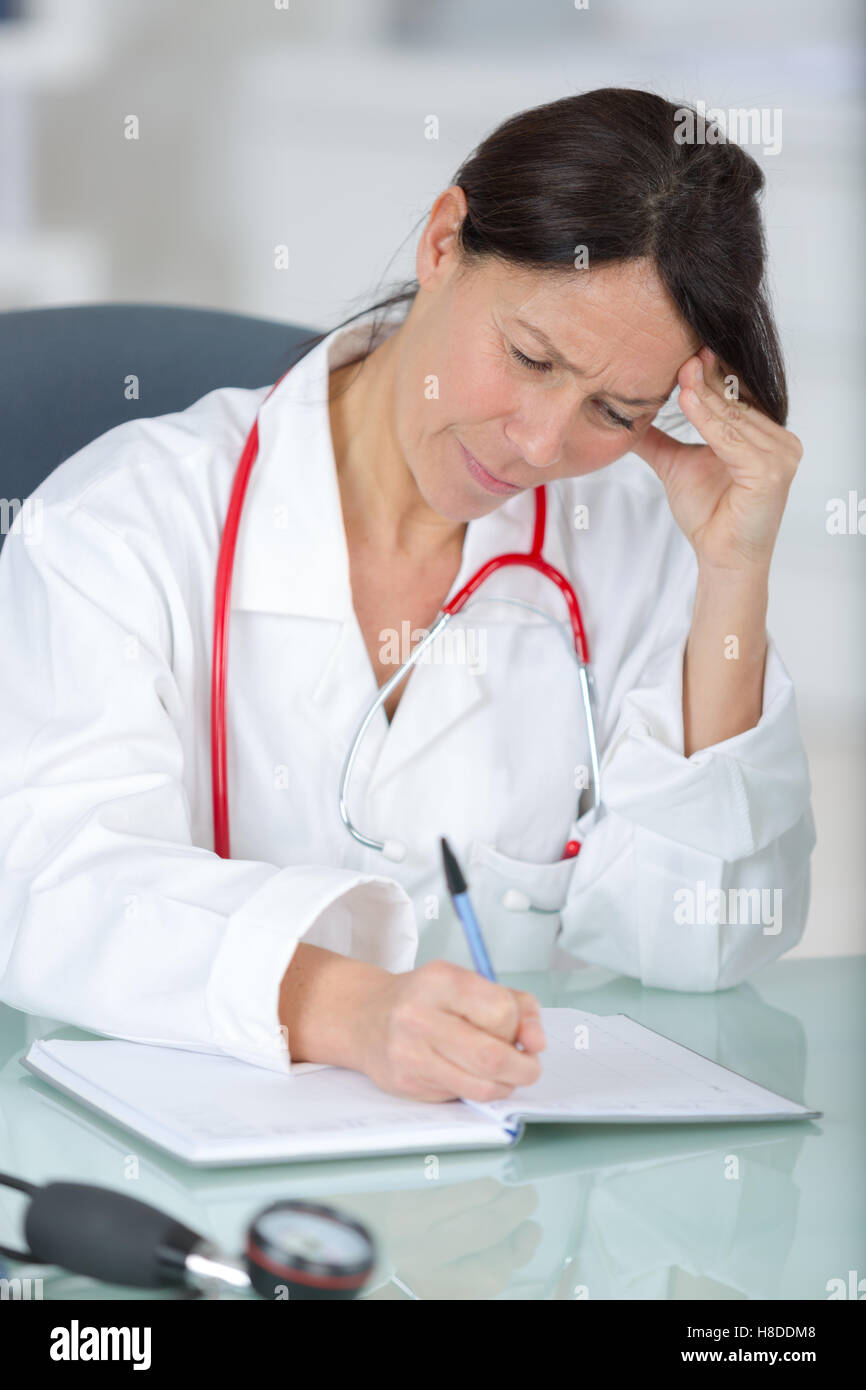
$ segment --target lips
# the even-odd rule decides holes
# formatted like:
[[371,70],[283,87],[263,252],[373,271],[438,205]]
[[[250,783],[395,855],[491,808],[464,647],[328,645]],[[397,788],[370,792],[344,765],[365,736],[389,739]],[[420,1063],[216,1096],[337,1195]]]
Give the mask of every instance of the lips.
[[487,491],[499,495],[512,495],[523,490],[520,486],[503,481],[492,474],[458,441],[466,464],[467,470],[476,482]]

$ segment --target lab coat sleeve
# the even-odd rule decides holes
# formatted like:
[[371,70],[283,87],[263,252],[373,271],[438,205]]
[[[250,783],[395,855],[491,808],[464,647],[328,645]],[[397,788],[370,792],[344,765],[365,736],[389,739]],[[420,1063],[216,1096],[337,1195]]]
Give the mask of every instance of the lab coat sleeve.
[[682,702],[684,658],[698,573],[692,551],[682,552],[656,608],[668,621],[648,625],[650,650],[638,681],[616,703],[615,723],[602,744],[601,763],[603,808],[597,823],[589,810],[576,823],[582,845],[562,917],[560,944],[569,954],[639,979],[644,985],[691,991],[712,991],[734,986],[796,944],[804,931],[810,896],[810,856],[816,840],[808,765],[800,734],[793,685],[769,634],[761,716],[754,728],[685,757]]
[[250,860],[225,860],[193,841],[179,714],[179,687],[171,666],[173,614],[154,575],[152,557],[134,552],[121,536],[81,506],[65,504],[45,505],[43,534],[37,545],[11,533],[0,556],[0,609],[4,651],[0,685],[0,998],[14,1007],[117,1037],[230,1056],[275,1070],[290,1070],[289,1042],[277,1024],[278,990],[297,943],[310,932],[320,944],[398,972],[412,968],[418,933],[411,900],[400,885],[383,877],[330,867],[281,866]]

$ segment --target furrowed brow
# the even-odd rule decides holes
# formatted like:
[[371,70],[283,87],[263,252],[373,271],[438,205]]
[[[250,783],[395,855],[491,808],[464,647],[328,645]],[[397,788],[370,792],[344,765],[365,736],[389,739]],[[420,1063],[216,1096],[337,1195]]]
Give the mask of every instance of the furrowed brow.
[[[556,347],[541,329],[524,319],[516,317],[515,322],[531,332],[544,348],[550,358],[559,365],[569,370],[579,377],[586,377],[586,371],[569,361]],[[623,405],[645,408],[662,406],[668,399],[668,394],[650,398],[628,398],[608,391],[603,394]]]

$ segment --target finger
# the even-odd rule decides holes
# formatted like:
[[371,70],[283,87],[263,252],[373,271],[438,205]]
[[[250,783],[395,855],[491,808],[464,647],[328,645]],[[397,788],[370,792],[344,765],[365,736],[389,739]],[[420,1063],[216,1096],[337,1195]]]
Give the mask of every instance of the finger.
[[489,1081],[509,1088],[534,1084],[540,1073],[540,1064],[534,1054],[519,1051],[511,1044],[479,1028],[456,1016],[436,1011],[430,1017],[425,1030],[426,1040],[433,1049],[476,1080]]
[[741,414],[748,415],[751,422],[757,428],[772,437],[774,431],[778,432],[781,428],[757,407],[737,376],[724,367],[717,355],[704,345],[697,354],[703,366],[704,380],[725,401],[741,407]]
[[[756,405],[749,397],[747,393],[740,391],[740,401],[746,403],[748,419],[755,427],[765,433],[770,442],[770,447],[778,457],[788,475],[793,478],[804,452],[802,441],[783,425],[776,422]],[[713,379],[719,383],[723,394],[727,397],[728,392],[725,384],[730,373],[723,375],[725,369],[719,359],[706,348],[701,350],[701,355],[706,364],[707,358],[712,359],[712,367]]]
[[703,355],[706,350],[702,349],[699,355],[689,360],[681,369],[679,376],[682,403],[682,386],[692,391],[717,415],[721,412],[722,418],[729,423],[731,439],[734,431],[741,430],[746,438],[754,439],[756,446],[766,451],[778,448],[784,431],[764,414],[743,394],[732,395],[727,379],[714,355],[712,364],[708,367]]
[[425,1095],[421,1098],[442,1101],[457,1099],[486,1103],[508,1098],[514,1087],[487,1077],[477,1076],[466,1070],[431,1045],[428,1059],[422,1076],[419,1072],[419,1087],[424,1087]]
[[520,1021],[520,1012],[512,990],[487,980],[476,972],[458,968],[458,972],[453,978],[452,987],[442,1001],[442,1006],[488,1033],[493,1034],[509,1043],[515,1042]]
[[679,407],[720,459],[733,463],[741,462],[746,453],[759,453],[769,456],[772,451],[772,442],[743,411],[741,402],[726,401],[701,380],[694,386],[680,388]]
[[514,1087],[485,1078],[474,1077],[435,1049],[428,1041],[418,1059],[411,1068],[411,1081],[397,1086],[385,1081],[379,1084],[391,1094],[425,1103],[441,1103],[461,1099],[469,1099],[484,1103],[509,1097]]
[[547,1041],[542,1022],[540,1018],[531,1015],[522,1019],[519,1026],[516,1041],[523,1049],[531,1054],[536,1054],[545,1050],[547,1046]]
[[547,1044],[539,1002],[530,992],[513,990],[520,1014],[520,1022],[518,1027],[517,1040],[529,1052],[539,1052],[545,1049]]

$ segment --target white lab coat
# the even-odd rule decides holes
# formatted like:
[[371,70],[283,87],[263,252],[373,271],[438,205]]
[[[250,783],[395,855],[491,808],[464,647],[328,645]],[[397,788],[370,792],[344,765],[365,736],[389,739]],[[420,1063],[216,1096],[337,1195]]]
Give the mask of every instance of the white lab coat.
[[[394,864],[351,838],[339,817],[337,787],[346,749],[378,687],[353,608],[327,405],[327,372],[364,348],[364,321],[325,338],[268,396],[268,389],[216,389],[183,412],[120,424],[56,468],[29,502],[29,526],[7,538],[0,560],[3,663],[0,679],[0,998],[19,1008],[115,1036],[226,1054],[279,1070],[291,1065],[276,1014],[279,983],[301,939],[401,972],[436,956],[471,963],[443,884],[438,836],[446,834],[464,865],[496,969],[542,971],[571,957],[676,990],[711,991],[735,984],[797,942],[806,923],[813,830],[808,772],[790,679],[770,640],[761,722],[740,736],[683,757],[682,666],[696,579],[696,561],[651,470],[633,454],[590,476],[549,485],[546,558],[568,575],[580,596],[595,670],[604,810],[596,825],[589,809],[577,818],[576,770],[589,762],[576,673],[561,632],[527,609],[489,599],[517,595],[564,620],[563,602],[551,585],[525,568],[498,573],[462,621],[476,636],[461,653],[415,666],[391,726],[380,709],[363,745],[348,800],[359,829],[406,844],[405,861]],[[232,860],[213,853],[209,719],[214,573],[231,481],[259,405],[260,452],[246,498],[233,583],[228,686],[228,759]],[[468,525],[454,593],[489,556],[530,546],[535,496],[528,491]],[[692,891],[698,919],[707,894],[718,888],[780,890],[782,922],[677,921],[677,892]],[[503,908],[507,888],[520,889],[545,914]],[[565,841],[582,840],[578,859],[560,860]]]

